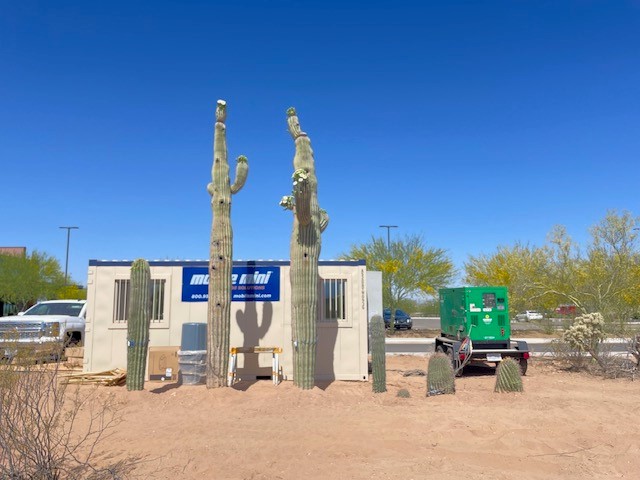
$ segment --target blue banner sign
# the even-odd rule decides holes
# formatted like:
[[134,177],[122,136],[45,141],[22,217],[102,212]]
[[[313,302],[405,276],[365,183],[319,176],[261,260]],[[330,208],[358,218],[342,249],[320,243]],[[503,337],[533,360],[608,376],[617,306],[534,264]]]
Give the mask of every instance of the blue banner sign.
[[[232,268],[232,301],[242,302],[249,301],[280,301],[280,267],[276,266],[242,266]],[[183,267],[182,296],[182,302],[203,302],[208,300],[208,294],[209,276],[208,267]]]

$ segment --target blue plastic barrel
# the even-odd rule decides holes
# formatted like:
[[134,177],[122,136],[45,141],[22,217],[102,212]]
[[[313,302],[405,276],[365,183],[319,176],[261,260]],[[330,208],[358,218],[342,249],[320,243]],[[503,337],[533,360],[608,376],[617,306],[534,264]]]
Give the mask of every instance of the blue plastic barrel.
[[182,325],[181,351],[199,351],[206,350],[207,346],[207,323],[186,323]]

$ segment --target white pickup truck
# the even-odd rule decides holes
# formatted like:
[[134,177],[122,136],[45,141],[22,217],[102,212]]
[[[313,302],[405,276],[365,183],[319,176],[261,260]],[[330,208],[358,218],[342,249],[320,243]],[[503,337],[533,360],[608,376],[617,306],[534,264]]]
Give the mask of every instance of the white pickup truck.
[[62,348],[71,344],[82,345],[84,340],[86,309],[86,300],[52,300],[39,302],[26,311],[14,316],[0,317],[0,357],[11,359],[17,354],[19,347],[31,347],[35,350],[41,350],[49,352],[61,352]]

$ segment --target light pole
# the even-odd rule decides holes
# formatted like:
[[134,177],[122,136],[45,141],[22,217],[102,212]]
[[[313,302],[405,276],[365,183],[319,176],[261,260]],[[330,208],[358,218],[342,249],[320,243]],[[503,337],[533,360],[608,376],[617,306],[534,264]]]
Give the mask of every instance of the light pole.
[[69,249],[70,235],[70,231],[73,229],[79,229],[79,227],[75,226],[61,226],[60,229],[66,229],[67,231],[66,255],[65,266],[65,286],[67,285],[68,279],[68,267]]
[[378,227],[383,228],[387,228],[387,243],[388,251],[390,248],[390,229],[393,228],[398,228],[398,226],[394,225],[381,225]]
[[[392,285],[390,280],[389,287],[389,297],[390,303],[389,307],[390,309],[389,328],[391,332],[395,332],[395,307],[392,296]],[[378,227],[387,229],[387,254],[390,255],[390,229],[399,227],[396,225],[381,225]]]

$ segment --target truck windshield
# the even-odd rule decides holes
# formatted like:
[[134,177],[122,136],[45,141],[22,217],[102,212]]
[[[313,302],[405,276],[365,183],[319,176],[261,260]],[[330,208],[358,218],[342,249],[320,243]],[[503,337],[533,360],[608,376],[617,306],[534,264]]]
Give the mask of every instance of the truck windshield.
[[79,316],[83,306],[81,303],[42,303],[34,306],[25,312],[25,315],[56,315],[75,316]]

